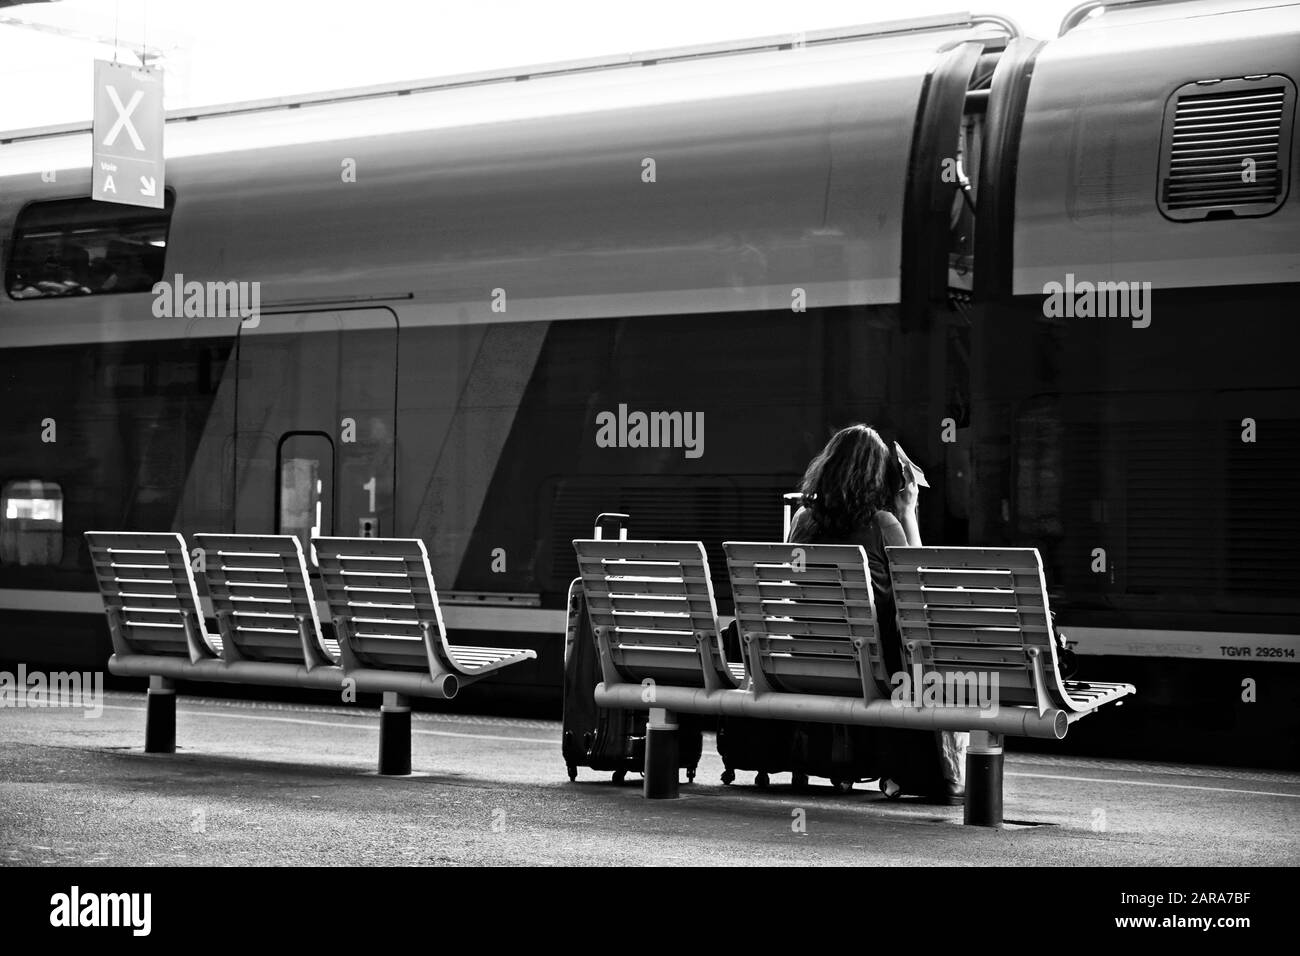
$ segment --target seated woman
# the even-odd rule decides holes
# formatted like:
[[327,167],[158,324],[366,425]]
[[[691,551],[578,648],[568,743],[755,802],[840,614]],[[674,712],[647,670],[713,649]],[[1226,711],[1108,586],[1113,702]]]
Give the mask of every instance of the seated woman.
[[[793,519],[789,539],[792,543],[855,544],[863,547],[867,556],[886,666],[891,675],[905,670],[885,547],[922,545],[917,518],[918,488],[909,466],[900,462],[873,428],[860,424],[839,430],[808,466],[800,488],[804,503]],[[964,763],[969,734],[961,733],[882,729],[876,739],[885,752],[880,756],[889,776],[881,778],[880,789],[892,798],[909,792],[947,803],[960,803],[964,795]]]

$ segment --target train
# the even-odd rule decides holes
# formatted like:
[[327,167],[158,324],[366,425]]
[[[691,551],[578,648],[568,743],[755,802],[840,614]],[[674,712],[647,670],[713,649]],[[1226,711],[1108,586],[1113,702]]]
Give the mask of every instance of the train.
[[959,14],[167,113],[164,209],[92,200],[89,125],[0,132],[0,402],[0,662],[102,669],[111,651],[83,532],[108,530],[366,535],[423,539],[456,642],[532,647],[539,657],[480,687],[484,701],[552,708],[561,684],[566,588],[576,572],[573,546],[601,512],[626,512],[633,536],[704,541],[722,614],[731,611],[721,541],[780,539],[782,499],[835,428],[863,420],[898,440],[930,479],[918,510],[926,543],[1032,546],[1041,550],[1058,624],[1076,650],[1080,676],[1134,682],[1138,696],[1063,742],[1091,753],[1293,767],[1300,763],[1300,386],[1300,209],[1294,117],[1300,62],[1300,4],[1275,0],[1083,4],[1049,41],[1027,37],[1006,17]]

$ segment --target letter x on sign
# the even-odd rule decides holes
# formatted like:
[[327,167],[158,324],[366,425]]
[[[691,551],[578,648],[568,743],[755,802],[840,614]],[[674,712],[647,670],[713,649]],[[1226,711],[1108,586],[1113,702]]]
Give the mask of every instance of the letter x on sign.
[[127,132],[135,149],[141,151],[145,149],[144,144],[130,119],[131,115],[144,97],[144,92],[138,89],[134,91],[128,104],[124,107],[114,86],[106,85],[105,89],[108,97],[117,111],[117,118],[103,141],[102,146],[112,146],[115,142],[119,133],[123,130]]
[[92,132],[92,198],[96,200],[159,208],[165,207],[163,139],[164,127],[162,72],[106,61],[96,61],[94,75],[94,118]]

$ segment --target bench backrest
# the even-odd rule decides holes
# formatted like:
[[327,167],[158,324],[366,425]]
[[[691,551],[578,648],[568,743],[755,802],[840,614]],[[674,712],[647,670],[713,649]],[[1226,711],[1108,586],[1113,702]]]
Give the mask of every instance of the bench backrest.
[[[722,659],[715,603],[705,548],[699,541],[619,540],[580,540],[573,541],[593,629],[604,629],[613,665],[624,679],[635,684],[647,679],[678,686],[733,686]],[[707,677],[701,647],[713,669]]]
[[888,685],[865,550],[855,545],[727,542],[723,543],[742,640],[754,646],[749,661],[772,690],[864,697]]
[[177,533],[112,532],[85,532],[96,580],[108,614],[115,653],[173,656],[192,659],[213,656],[221,651],[219,638],[206,632],[193,573],[184,539]]
[[441,642],[446,634],[425,545],[418,539],[317,537],[312,539],[328,605],[341,643],[345,641],[360,664],[383,668],[430,670],[430,647],[425,641],[424,626],[428,626],[430,642]]
[[204,551],[204,574],[224,644],[244,659],[313,665],[335,662],[336,656],[322,643],[320,625],[301,544],[295,535],[196,534],[193,541]]
[[1001,704],[1037,704],[1034,680],[1033,653],[1039,654],[1049,693],[1060,687],[1043,568],[1036,548],[930,547],[891,547],[886,549],[896,604],[900,635],[908,663],[944,676],[973,673],[987,680],[997,673]]

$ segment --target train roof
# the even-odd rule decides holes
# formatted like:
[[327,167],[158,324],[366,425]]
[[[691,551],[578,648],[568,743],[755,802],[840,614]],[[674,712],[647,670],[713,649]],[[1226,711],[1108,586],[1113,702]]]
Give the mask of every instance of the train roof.
[[[682,54],[644,69],[556,68],[536,82],[474,81],[367,94],[356,91],[311,103],[227,111],[167,124],[167,185],[176,195],[164,273],[205,281],[259,281],[265,310],[346,301],[404,301],[403,324],[455,324],[790,308],[794,289],[804,289],[809,308],[898,301],[901,226],[910,146],[921,89],[941,47],[972,38],[1003,46],[1015,28],[1001,21],[961,15],[881,28],[833,31],[804,45],[755,41],[744,55]],[[155,337],[161,326],[148,312],[149,294],[0,302],[11,344]],[[25,202],[89,195],[90,141],[84,130],[13,140],[0,148],[0,222],[11,222]],[[184,334],[230,334],[221,322],[207,322]],[[490,308],[497,287],[509,296],[507,314]],[[355,161],[356,182],[341,179],[340,164]],[[53,184],[36,174],[55,169]]]
[[[947,14],[710,43],[494,69],[461,74],[220,104],[213,104],[168,111],[166,122],[186,122],[205,118],[440,91],[496,83],[515,82],[628,68],[648,67],[693,60],[812,47],[834,43],[982,27],[1010,38],[1020,35],[1019,27],[1011,19],[993,15],[975,15],[965,11]],[[0,145],[25,140],[89,131],[91,123],[84,121],[0,132]]]

